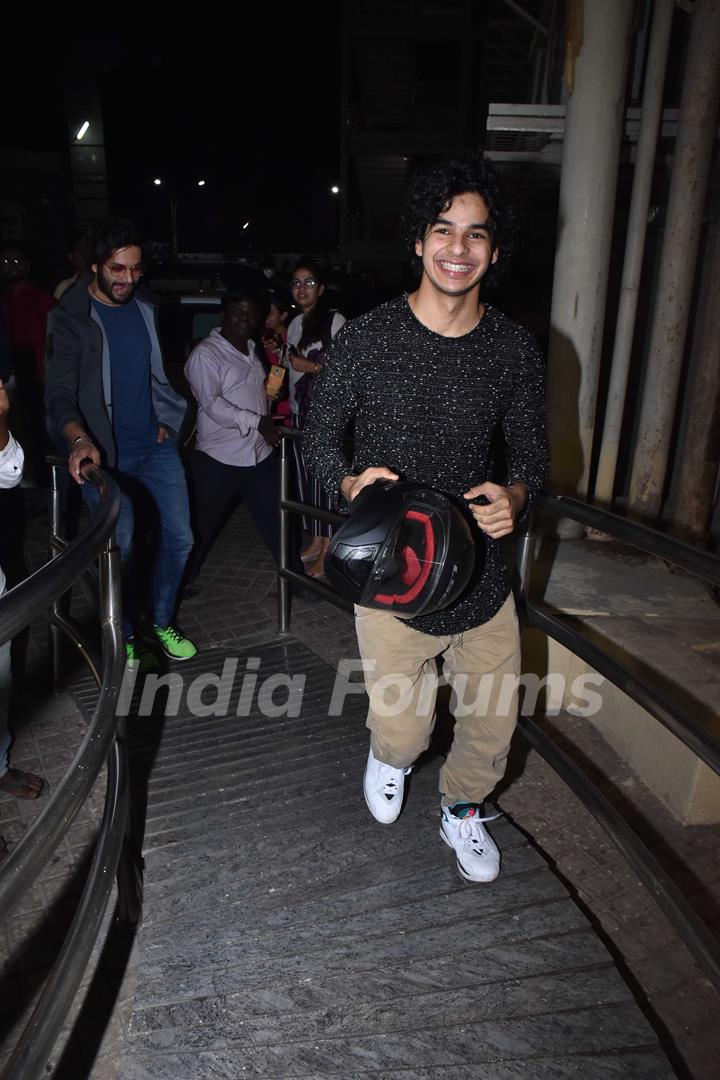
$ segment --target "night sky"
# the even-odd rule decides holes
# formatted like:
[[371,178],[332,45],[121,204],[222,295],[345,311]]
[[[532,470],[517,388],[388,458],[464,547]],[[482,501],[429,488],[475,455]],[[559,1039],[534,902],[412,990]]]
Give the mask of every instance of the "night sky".
[[[71,55],[75,70],[97,70],[102,94],[111,211],[134,218],[148,239],[170,241],[169,192],[177,193],[180,250],[294,250],[335,240],[337,202],[328,189],[339,177],[340,87],[340,3],[301,7],[258,6],[244,26],[242,12],[225,21],[214,8],[211,23],[199,28],[194,14],[185,31],[162,26],[138,28],[139,8],[125,9],[122,21],[134,24],[132,32],[113,31],[103,36],[79,37],[65,30],[49,34],[34,47],[31,67],[26,56],[10,55],[5,64],[6,85],[27,86],[29,92],[17,95],[1,142],[16,148],[58,148],[62,137],[63,76]],[[167,181],[161,189],[152,186],[155,175]],[[310,217],[315,219],[320,235],[310,234]],[[207,180],[203,189],[197,187],[198,178]],[[242,224],[249,219],[252,226],[243,232]]]
[[[129,124],[126,99],[105,87],[104,102],[109,169],[115,197],[129,205],[149,237],[157,220],[164,226],[168,211],[162,204],[167,194],[150,186],[156,172],[178,193],[180,249],[237,250],[243,243],[282,249],[303,247],[313,239],[306,233],[310,206],[322,194],[330,212],[336,213],[328,187],[338,179],[340,115],[339,86],[340,52],[339,18],[331,23],[298,7],[284,19],[269,11],[251,34],[219,25],[167,43],[160,34],[132,52],[109,79],[126,76],[129,85],[142,86],[136,120]],[[336,39],[334,48],[322,45],[321,34]],[[199,177],[208,181],[202,190],[196,185]],[[242,234],[242,225],[249,219],[252,226]]]

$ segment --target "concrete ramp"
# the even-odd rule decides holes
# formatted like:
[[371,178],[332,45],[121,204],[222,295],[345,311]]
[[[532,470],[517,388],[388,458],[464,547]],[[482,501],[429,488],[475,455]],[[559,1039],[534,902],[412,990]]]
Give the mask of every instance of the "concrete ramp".
[[[453,854],[438,837],[437,756],[412,775],[405,809],[395,826],[375,824],[364,805],[361,780],[367,753],[364,694],[348,694],[339,716],[327,715],[336,683],[336,672],[301,643],[291,639],[207,652],[175,670],[182,680],[167,697],[159,690],[154,715],[131,718],[135,782],[147,796],[145,839],[145,905],[126,1054],[117,1070],[121,1080],[193,1080],[250,1077],[277,1080],[517,1080],[612,1079],[663,1080],[674,1074],[611,957],[563,883],[520,830],[502,819],[491,827],[503,855],[502,876],[490,885],[469,885],[457,875]],[[290,712],[281,709],[288,698],[287,675],[297,677]],[[237,658],[232,680],[227,664]]]

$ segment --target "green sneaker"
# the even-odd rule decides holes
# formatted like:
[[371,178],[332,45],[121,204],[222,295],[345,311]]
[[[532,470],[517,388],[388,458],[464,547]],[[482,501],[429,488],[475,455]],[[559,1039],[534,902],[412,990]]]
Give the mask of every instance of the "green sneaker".
[[158,668],[159,664],[158,658],[154,654],[141,640],[133,636],[125,641],[127,663],[128,667],[137,668],[141,673]]
[[190,659],[197,654],[197,647],[174,626],[170,625],[165,627],[153,626],[152,631],[159,642],[166,656],[173,660],[182,661]]

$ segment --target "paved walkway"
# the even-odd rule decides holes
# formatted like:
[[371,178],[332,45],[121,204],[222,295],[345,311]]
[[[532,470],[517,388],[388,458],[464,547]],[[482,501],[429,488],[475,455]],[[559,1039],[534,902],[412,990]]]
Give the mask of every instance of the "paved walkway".
[[[358,782],[367,754],[364,695],[353,695],[333,710],[336,671],[294,638],[279,643],[209,650],[183,668],[177,699],[133,723],[133,758],[148,775],[145,857],[145,916],[140,938],[125,1050],[117,1075],[124,1080],[194,1080],[199,1077],[338,1078],[372,1077],[439,1078],[583,1077],[598,1080],[624,1075],[657,1080],[673,1075],[654,1033],[571,892],[520,830],[503,820],[493,829],[504,856],[501,879],[485,888],[466,884],[456,872],[454,857],[438,837],[437,752],[414,774],[403,816],[392,829],[382,829],[367,814]],[[267,716],[272,681],[283,683],[288,675],[298,683],[292,715]],[[199,681],[228,672],[217,715],[200,715]],[[151,701],[136,701],[140,714],[152,712]],[[217,694],[207,685],[207,710]]]
[[[618,1072],[635,1077],[672,1075],[653,1047],[661,1042],[678,1076],[714,1079],[720,1057],[716,995],[605,836],[537,755],[518,749],[513,782],[501,799],[512,820],[495,826],[507,863],[496,886],[469,887],[454,873],[452,856],[436,836],[436,760],[415,776],[405,813],[387,833],[369,820],[359,791],[366,743],[360,697],[348,699],[348,713],[324,731],[320,707],[317,734],[291,737],[290,724],[277,744],[264,744],[274,724],[181,715],[148,720],[140,732],[151,740],[137,759],[151,765],[146,848],[148,889],[145,924],[132,954],[117,1010],[92,1072],[92,1077],[189,1076],[339,1076],[468,1077],[617,1075],[594,1051],[616,1045]],[[245,665],[249,654],[280,671],[275,636],[274,573],[241,509],[235,515],[209,561],[201,595],[182,609],[181,623],[205,649],[197,671],[212,661],[218,675],[228,655]],[[588,758],[603,787],[637,822],[711,926],[718,926],[720,828],[679,828],[585,722],[559,716],[553,723],[579,756]],[[338,610],[311,597],[294,605],[292,659],[310,665],[321,690],[339,659],[356,656],[351,619]],[[224,856],[201,833],[217,812],[232,840]],[[288,787],[285,754],[316,763]],[[573,949],[572,979],[551,952],[569,941]],[[11,938],[6,978],[22,970],[23,952]],[[19,737],[24,762],[33,765],[34,723]],[[203,778],[184,762],[186,752],[203,754],[210,773]],[[605,1046],[588,1040],[594,1000]],[[205,930],[190,932],[186,911],[200,906]],[[538,890],[524,907],[517,891],[521,880]],[[282,963],[302,950],[308,970]],[[73,686],[79,704],[89,692],[82,679]],[[57,1075],[81,1076],[69,1060]],[[542,919],[534,931],[527,926],[530,911]],[[215,722],[227,725],[223,735],[209,736]],[[543,934],[542,918],[560,918]],[[589,1056],[568,1057],[568,1046]],[[608,551],[588,557],[611,561]]]

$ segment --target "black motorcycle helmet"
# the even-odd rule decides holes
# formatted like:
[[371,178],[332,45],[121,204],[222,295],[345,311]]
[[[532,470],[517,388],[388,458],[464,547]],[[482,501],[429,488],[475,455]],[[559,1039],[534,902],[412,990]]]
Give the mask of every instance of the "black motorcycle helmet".
[[379,480],[361,490],[352,503],[348,519],[333,536],[326,556],[325,575],[329,583],[343,595],[360,605],[386,611],[405,619],[431,613],[451,604],[466,588],[475,566],[476,546],[466,517],[447,495],[429,487],[404,481]]

